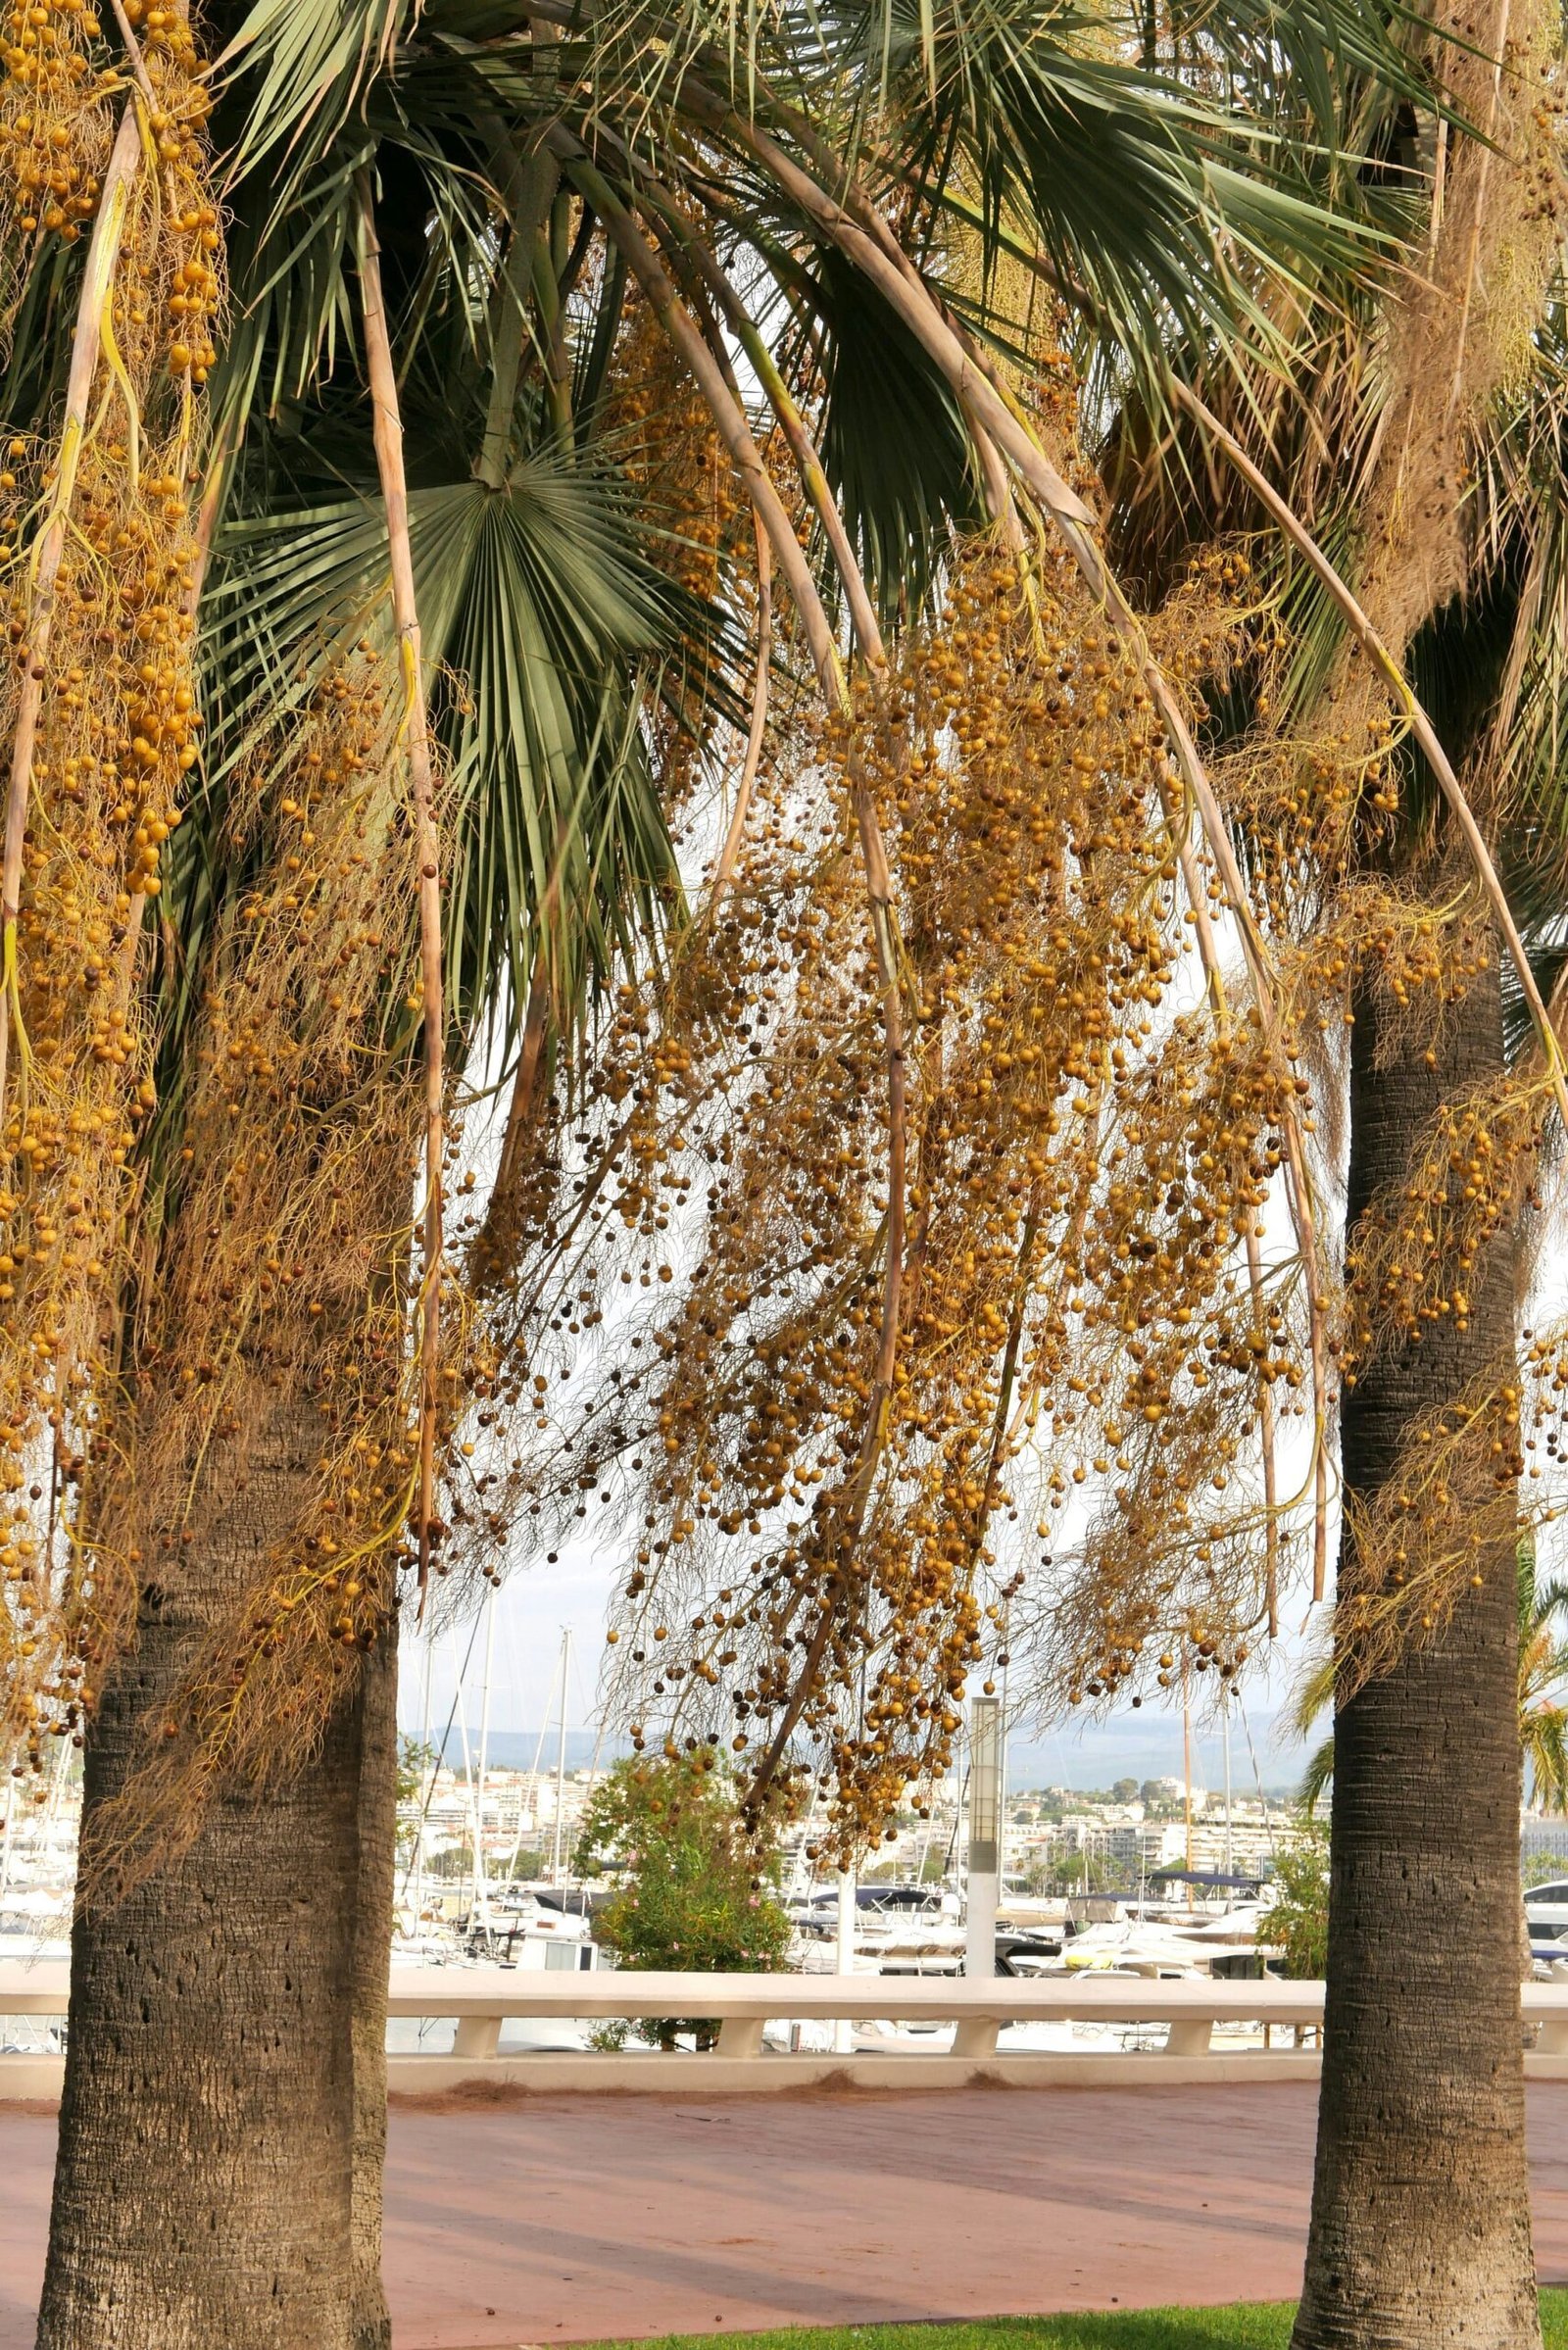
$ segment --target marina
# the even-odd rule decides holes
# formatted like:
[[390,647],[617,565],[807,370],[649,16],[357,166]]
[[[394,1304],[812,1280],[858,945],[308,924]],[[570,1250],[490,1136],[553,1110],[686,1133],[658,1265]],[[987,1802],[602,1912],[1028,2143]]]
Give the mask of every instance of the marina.
[[[906,2059],[949,2082],[966,2078],[960,2061],[981,2054],[1029,2074],[1032,2061],[1176,2055],[1247,2058],[1316,2051],[1322,1999],[1282,2010],[1284,1960],[1269,1926],[1275,1888],[1265,1874],[1165,1867],[1127,1891],[1031,1893],[1014,1866],[975,1869],[974,1810],[1000,1807],[1000,1759],[995,1790],[969,1775],[944,1825],[949,1866],[935,1874],[929,1830],[909,1853],[923,1873],[906,1878],[814,1878],[798,1836],[783,1892],[790,1933],[783,1964],[801,1989],[720,2030],[718,2054],[852,2060],[859,2069]],[[572,1838],[597,1769],[568,1775],[564,1702],[552,1768],[523,1776],[490,1771],[488,1685],[479,1696],[480,1738],[459,1777],[428,1765],[405,1796],[388,2050],[394,2074],[446,2060],[446,2086],[471,2058],[511,2065],[533,2057],[602,2064],[625,2046],[625,2018],[652,1989],[654,1978],[623,1975],[594,1927],[616,1880],[572,1880]],[[62,1766],[40,1807],[9,1806],[0,1853],[0,1983],[25,1986],[9,2012],[0,1989],[0,2099],[49,2090],[62,2060],[77,1791]],[[1526,1888],[1532,1983],[1568,1994],[1568,1875]],[[940,2009],[943,1983],[970,1986],[975,1976],[1020,1986],[986,2028]],[[1142,1984],[1198,1989],[1201,2026],[1117,2006],[1116,1992]],[[1531,2026],[1534,2065],[1558,2062],[1568,2032],[1545,2008]],[[546,1828],[547,1873],[525,1881],[513,1874],[523,1840]],[[489,1985],[497,2000],[492,2023],[460,2018]],[[857,1984],[854,2015],[824,2007],[833,1985]],[[56,2013],[36,1995],[45,1981],[59,1986]],[[691,1989],[670,2012],[680,2017],[699,2001]],[[869,1984],[887,1983],[885,2013]],[[455,1877],[442,1849],[466,1862]],[[1074,1985],[1109,1998],[1070,1997]]]

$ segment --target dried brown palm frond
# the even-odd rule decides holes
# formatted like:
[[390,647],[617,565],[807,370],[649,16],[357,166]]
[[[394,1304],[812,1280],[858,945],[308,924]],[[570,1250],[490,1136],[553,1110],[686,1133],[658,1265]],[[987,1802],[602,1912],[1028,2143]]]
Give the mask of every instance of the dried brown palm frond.
[[[331,680],[283,746],[263,746],[251,771],[230,778],[225,854],[253,875],[193,970],[192,1065],[183,1097],[166,1110],[162,1176],[144,1206],[132,1303],[115,1375],[100,1386],[98,1449],[80,1500],[85,1576],[68,1622],[96,1686],[132,1636],[135,1613],[166,1583],[186,1626],[186,1653],[124,1801],[94,1826],[93,1887],[125,1883],[196,1832],[211,1786],[297,1761],[324,1727],[394,1606],[397,1564],[418,1505],[423,1368],[405,1338],[423,1269],[410,1222],[424,1105],[384,1037],[388,983],[416,974],[416,876],[425,848],[402,770],[400,679],[393,661],[361,655]],[[190,1593],[180,1562],[253,1483],[266,1501],[244,1588]]]

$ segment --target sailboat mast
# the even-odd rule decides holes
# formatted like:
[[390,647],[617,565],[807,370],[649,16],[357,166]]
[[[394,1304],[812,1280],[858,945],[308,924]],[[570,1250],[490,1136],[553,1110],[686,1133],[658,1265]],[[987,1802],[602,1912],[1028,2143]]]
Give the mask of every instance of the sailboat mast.
[[466,1790],[470,1832],[470,1860],[468,1880],[471,1906],[484,1923],[485,1901],[479,1856],[479,1826],[475,1810],[473,1758],[468,1738],[466,1706],[464,1700],[464,1675],[460,1672],[454,1698],[454,1711],[459,1731],[463,1762],[463,1780]]
[[486,1615],[486,1634],[481,1699],[474,1829],[475,1887],[481,1922],[488,1927],[488,1884],[483,1845],[491,1706],[496,1590],[492,1583],[488,1596]]
[[432,1689],[433,1639],[425,1633],[419,1738],[419,1804],[413,1862],[416,1922],[422,1913],[425,1896],[426,1835],[428,1814],[433,1797],[435,1777],[445,1756],[433,1759],[430,1744]]
[[561,1670],[561,1698],[552,1868],[552,1883],[558,1885],[562,1883],[564,1785],[566,1750],[567,1700],[568,1692],[571,1630],[567,1626],[563,1632]]

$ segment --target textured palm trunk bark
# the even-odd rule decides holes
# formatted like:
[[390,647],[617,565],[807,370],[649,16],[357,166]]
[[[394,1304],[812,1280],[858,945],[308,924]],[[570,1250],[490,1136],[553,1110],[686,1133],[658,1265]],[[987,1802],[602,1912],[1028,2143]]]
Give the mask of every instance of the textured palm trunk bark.
[[[38,2350],[349,2350],[354,2244],[352,2202],[356,2081],[351,2042],[360,1872],[359,1704],[347,1708],[303,1770],[263,1792],[233,1786],[219,1795],[190,1849],[128,1894],[82,1910],[74,1929],[69,2051]],[[103,1809],[143,1762],[190,1647],[227,1601],[258,1579],[282,1528],[292,1524],[320,1449],[320,1427],[308,1407],[284,1399],[249,1444],[243,1491],[218,1456],[193,1517],[193,1541],[158,1557],[145,1572],[137,1644],[109,1682],[87,1743],[82,1846],[90,1855]]]
[[[1514,1545],[1505,1537],[1484,1562],[1482,1589],[1466,1591],[1446,1630],[1344,1705],[1336,1718],[1327,2011],[1312,2220],[1295,2350],[1535,2350],[1540,2341],[1528,2200],[1519,1966],[1517,1610]],[[1404,1180],[1411,1153],[1439,1106],[1494,1076],[1503,1063],[1496,964],[1446,1011],[1440,1035],[1395,1034],[1370,990],[1357,1003],[1352,1046],[1349,1213],[1352,1224],[1376,1194]],[[1342,1448],[1347,1490],[1371,1497],[1386,1484],[1408,1434],[1485,1374],[1501,1371],[1514,1355],[1514,1250],[1505,1230],[1479,1258],[1470,1280],[1471,1327],[1460,1334],[1446,1318],[1419,1345],[1391,1349],[1344,1398]]]
[[390,2350],[392,2328],[382,2281],[383,2184],[387,2136],[387,1997],[396,1885],[398,1628],[395,1614],[367,1663],[359,1709],[357,1877],[352,2031],[354,2142],[351,2198],[351,2350]]

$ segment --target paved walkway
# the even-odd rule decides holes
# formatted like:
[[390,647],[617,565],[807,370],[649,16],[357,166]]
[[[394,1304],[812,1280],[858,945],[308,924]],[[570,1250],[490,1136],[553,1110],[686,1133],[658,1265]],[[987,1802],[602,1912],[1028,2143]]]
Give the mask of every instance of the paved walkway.
[[[1315,2090],[1297,2086],[805,2094],[771,2098],[537,2097],[392,2112],[386,2266],[400,2350],[488,2350],[622,2335],[1288,2296],[1298,2288],[1309,2184]],[[13,2113],[0,2119],[0,2350],[30,2350],[47,2215],[53,2119]],[[1538,2256],[1544,2281],[1568,2282],[1568,2085],[1533,2084],[1529,2103]]]

